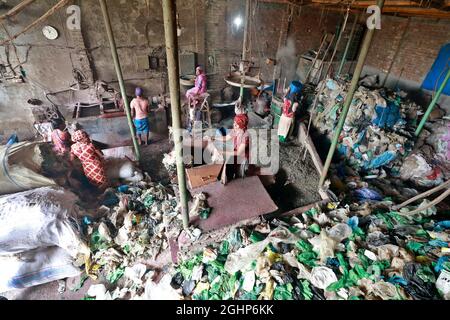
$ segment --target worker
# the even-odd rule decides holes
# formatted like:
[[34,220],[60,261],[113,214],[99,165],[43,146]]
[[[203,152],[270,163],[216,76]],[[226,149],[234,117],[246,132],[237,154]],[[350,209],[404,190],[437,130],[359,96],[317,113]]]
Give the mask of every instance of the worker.
[[134,119],[134,123],[136,130],[136,135],[140,146],[141,145],[148,145],[149,141],[149,137],[150,129],[149,121],[150,105],[148,100],[143,97],[143,89],[139,87],[135,89],[136,98],[131,101],[131,106],[132,116]]
[[278,127],[278,135],[281,142],[285,142],[292,132],[294,128],[295,115],[299,105],[295,98],[293,100],[285,98],[281,116]]
[[223,142],[232,141],[233,143],[233,151],[224,151],[225,163],[221,180],[225,185],[229,179],[237,178],[239,177],[244,178],[248,171],[249,167],[250,136],[248,131],[249,117],[245,114],[240,114],[235,117],[233,129],[229,135],[210,138],[212,140],[218,140]]
[[187,97],[189,106],[193,106],[195,108],[199,102],[199,100],[203,94],[204,95],[207,91],[207,78],[202,67],[198,66],[196,69],[196,75],[195,84],[194,88],[191,89],[187,91],[186,96]]
[[53,120],[52,123],[53,130],[51,136],[52,141],[53,145],[53,149],[58,155],[62,156],[69,155],[70,151],[71,141],[71,136],[66,127],[65,123],[61,120]]
[[78,130],[74,132],[72,139],[74,143],[71,147],[71,161],[74,161],[75,157],[79,159],[82,165],[84,173],[86,177],[92,185],[97,187],[102,190],[106,189],[108,183],[104,165],[103,153],[100,150],[96,149],[92,142],[87,133],[82,130]]
[[292,133],[295,127],[295,123],[296,113],[299,107],[301,98],[301,92],[303,85],[298,81],[293,81],[290,86],[285,95],[284,99],[284,103],[280,120],[278,127],[278,135],[281,142],[285,142]]
[[189,116],[188,129],[192,131],[193,123],[196,121],[200,121],[201,116],[201,112],[198,107],[200,100],[207,91],[207,78],[202,67],[198,66],[196,69],[195,87],[187,91],[186,96],[188,100],[188,114]]

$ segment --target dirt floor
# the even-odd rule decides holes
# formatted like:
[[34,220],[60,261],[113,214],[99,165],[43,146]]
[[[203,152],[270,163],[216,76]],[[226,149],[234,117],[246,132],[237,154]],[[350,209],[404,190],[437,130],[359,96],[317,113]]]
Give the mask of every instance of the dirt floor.
[[155,135],[157,134],[151,136],[151,141],[149,146],[143,146],[141,150],[142,153],[141,158],[142,156],[141,166],[143,170],[149,174],[153,181],[157,181],[163,183],[161,184],[166,184],[170,182],[169,175],[162,162],[165,154],[171,152],[173,148],[173,144],[170,142],[168,137],[161,135]]
[[323,200],[317,190],[320,177],[309,153],[307,152],[305,161],[303,161],[304,150],[299,142],[291,142],[280,145],[280,170],[276,176],[276,185],[272,186],[269,191],[276,204],[279,206],[281,212],[285,212],[291,210]]

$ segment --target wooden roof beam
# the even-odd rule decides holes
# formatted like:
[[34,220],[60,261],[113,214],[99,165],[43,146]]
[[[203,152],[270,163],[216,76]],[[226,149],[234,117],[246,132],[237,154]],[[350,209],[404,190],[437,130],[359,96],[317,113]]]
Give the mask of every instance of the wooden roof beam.
[[34,2],[36,1],[34,0],[24,0],[6,13],[0,16],[0,21],[1,21],[7,18],[10,18],[18,14],[19,13],[29,5]]

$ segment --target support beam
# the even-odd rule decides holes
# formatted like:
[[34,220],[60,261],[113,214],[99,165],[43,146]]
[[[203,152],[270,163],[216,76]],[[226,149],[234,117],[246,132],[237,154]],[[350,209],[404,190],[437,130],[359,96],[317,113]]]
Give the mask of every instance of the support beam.
[[444,80],[440,86],[433,99],[428,107],[426,112],[421,121],[415,133],[416,136],[419,136],[432,111],[439,100],[441,95],[447,84],[450,78],[450,66],[448,66],[448,68],[445,79]]
[[103,17],[111,50],[113,60],[120,88],[121,93],[124,103],[131,135],[132,137],[134,147],[137,160],[140,161],[140,147],[138,144],[137,139],[135,134],[135,130],[131,114],[130,107],[126,92],[123,76],[122,70],[119,59],[116,45],[112,29],[109,15],[106,3],[106,0],[99,0],[100,2]]
[[[397,14],[401,16],[417,16],[431,18],[450,19],[450,12],[436,9],[434,8],[427,8],[404,6],[386,6],[382,8],[382,14]],[[312,3],[306,4],[304,5],[315,8],[322,8],[326,5],[327,10],[335,12],[343,12],[347,10],[345,8],[341,8],[337,5],[318,2]],[[373,3],[366,3],[368,4],[355,5],[351,5],[351,10],[349,11],[356,14],[358,9],[368,9],[366,8]]]
[[[247,61],[248,57],[247,58],[248,44],[249,25],[250,15],[250,1],[252,0],[246,0],[246,14],[245,18],[244,35],[243,46],[242,61],[243,61]],[[243,69],[241,70],[242,74],[241,77],[242,77],[241,81],[240,96],[241,102],[243,99],[244,92],[245,78],[246,74],[245,73],[245,66],[244,62],[242,62],[242,65]]]
[[361,14],[360,12],[359,14],[355,15],[355,19],[353,23],[350,35],[346,45],[342,59],[337,73],[337,76],[341,76],[340,75],[346,62],[347,57],[350,46],[353,40],[354,35],[356,28],[357,22],[359,21]]
[[5,19],[10,18],[18,14],[29,5],[34,2],[36,1],[34,0],[25,0],[23,1],[14,7],[6,13],[0,16],[0,21],[4,20]]
[[16,39],[41,23],[46,20],[55,13],[69,2],[69,0],[60,0],[60,1],[39,18],[30,24],[26,27],[20,32],[12,36],[8,39],[4,40],[0,42],[0,46],[2,46]]
[[[343,106],[338,125],[337,125],[330,149],[325,163],[323,172],[322,172],[319,184],[319,188],[322,188],[327,176],[328,172],[330,166],[338,144],[341,133],[343,128],[355,93],[358,87],[358,84],[373,37],[376,29],[374,28],[368,30],[363,41],[358,60],[354,74]],[[381,9],[384,4],[384,0],[378,0],[377,4]]]
[[165,35],[169,82],[172,117],[172,125],[174,132],[175,153],[176,153],[177,172],[179,192],[184,229],[189,227],[189,218],[188,195],[186,184],[186,173],[183,158],[183,150],[181,130],[181,113],[180,94],[179,71],[178,39],[177,35],[176,12],[176,5],[175,0],[162,0]]

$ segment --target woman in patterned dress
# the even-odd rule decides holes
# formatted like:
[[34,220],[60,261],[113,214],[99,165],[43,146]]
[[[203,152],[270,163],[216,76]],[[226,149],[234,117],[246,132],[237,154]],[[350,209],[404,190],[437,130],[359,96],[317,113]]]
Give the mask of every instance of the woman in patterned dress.
[[105,189],[108,183],[103,161],[103,154],[97,149],[96,149],[86,132],[79,130],[73,134],[72,139],[74,143],[71,147],[71,160],[73,161],[75,157],[79,159],[83,167],[83,170],[89,182],[100,189]]

